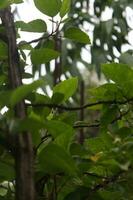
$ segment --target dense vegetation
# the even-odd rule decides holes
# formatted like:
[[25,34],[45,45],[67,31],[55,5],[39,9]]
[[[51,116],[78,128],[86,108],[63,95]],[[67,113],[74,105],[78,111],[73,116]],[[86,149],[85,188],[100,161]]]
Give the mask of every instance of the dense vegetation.
[[[123,53],[122,49],[125,44],[130,45],[127,37],[132,28],[125,15],[126,7],[133,7],[132,0],[121,0],[117,1],[107,0],[103,1],[95,0],[93,5],[87,0],[34,0],[34,6],[49,18],[48,24],[42,19],[37,19],[26,23],[22,21],[15,20],[16,11],[12,15],[11,5],[23,3],[23,0],[0,0],[0,16],[1,20],[0,29],[0,137],[0,199],[5,200],[40,200],[44,199],[53,200],[113,200],[117,199],[122,200],[132,200],[133,198],[133,121],[133,68],[132,50]],[[21,31],[39,33],[43,35],[37,39],[29,41],[20,41]],[[91,77],[95,71],[99,79],[104,76],[107,82],[99,86],[91,82]],[[104,12],[107,7],[112,9],[112,18],[107,20],[102,17]],[[87,33],[91,26],[93,30],[93,42]],[[32,78],[32,84],[22,84],[25,82]],[[26,67],[31,65],[31,73],[27,72]],[[83,58],[83,54],[88,55],[89,61]],[[81,73],[81,66],[84,66],[84,73]],[[93,9],[92,14],[90,11],[90,3]],[[46,75],[42,75],[42,71],[46,71]],[[38,73],[38,80],[35,79]],[[85,30],[87,25],[89,29]]]

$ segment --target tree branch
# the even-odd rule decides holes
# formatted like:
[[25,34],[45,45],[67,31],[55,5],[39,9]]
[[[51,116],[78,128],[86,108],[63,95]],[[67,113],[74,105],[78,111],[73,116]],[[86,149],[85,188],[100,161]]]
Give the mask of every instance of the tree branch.
[[[119,171],[118,173],[111,177],[106,177],[102,179],[104,180],[100,183],[96,185],[89,191],[89,195],[87,199],[89,200],[92,196],[93,197],[92,195],[99,190],[104,189],[110,184],[112,184],[116,183],[116,182],[120,177],[121,179],[121,177],[125,172],[126,174],[126,171],[121,171],[123,170]],[[127,172],[129,172],[129,170],[132,170],[132,166],[130,166],[128,171]]]
[[98,105],[107,104],[120,104],[120,105],[132,102],[133,100],[133,98],[129,98],[131,99],[127,99],[122,101],[115,100],[101,101],[89,103],[82,106],[69,107],[67,106],[57,104],[45,103],[40,103],[34,104],[26,103],[26,106],[38,107],[42,107],[57,108],[62,110],[71,111],[76,111],[86,109],[86,108]]
[[19,44],[18,46],[23,46],[27,44],[37,43],[37,42],[48,39],[53,36],[58,32],[60,24],[61,24],[61,20],[57,25],[56,29],[55,30],[51,30],[53,31],[49,34],[48,35],[44,35],[36,39],[32,40],[28,42],[24,42]]
[[[98,123],[86,124],[76,124],[72,127],[75,128],[95,128],[100,126],[100,122],[96,122]],[[119,120],[123,119],[121,118],[128,114],[130,110],[125,111],[127,112],[120,113],[120,115],[116,117],[112,120],[110,124],[112,124]]]

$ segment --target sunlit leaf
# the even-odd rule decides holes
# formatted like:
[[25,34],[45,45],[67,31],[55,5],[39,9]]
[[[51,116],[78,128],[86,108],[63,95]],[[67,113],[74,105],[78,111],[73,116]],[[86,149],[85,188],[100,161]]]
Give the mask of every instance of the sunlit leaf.
[[130,97],[133,96],[132,87],[133,89],[133,71],[128,65],[115,63],[110,63],[112,64],[106,64],[102,65],[102,70],[105,75],[108,79],[110,79],[120,86],[124,93],[124,95],[126,95]]
[[77,42],[86,44],[90,44],[90,39],[88,35],[84,32],[78,28],[74,27],[70,27],[72,28],[67,29],[64,34],[65,37],[69,39],[71,39]]
[[42,0],[44,1],[40,0],[34,0],[35,6],[43,13],[51,17],[54,17],[60,10],[61,4],[61,0],[49,0],[51,1],[47,0]]
[[46,31],[47,30],[47,26],[45,22],[44,21],[40,19],[36,19],[36,20],[31,21],[27,23],[26,23],[22,21],[17,21],[16,23],[16,27],[21,29],[21,31],[34,32],[40,32],[41,33]]
[[63,0],[60,12],[60,16],[63,18],[69,11],[71,3],[71,0]]
[[33,64],[37,65],[49,62],[52,60],[57,58],[60,54],[60,53],[54,50],[46,48],[42,48],[40,49],[35,49],[31,51],[31,60]]
[[67,80],[63,81],[56,85],[53,89],[53,94],[58,93],[60,93],[64,95],[64,96],[61,100],[61,101],[65,101],[69,99],[69,97],[71,97],[73,95],[77,88],[78,84],[78,80],[75,76],[75,78],[71,78]]

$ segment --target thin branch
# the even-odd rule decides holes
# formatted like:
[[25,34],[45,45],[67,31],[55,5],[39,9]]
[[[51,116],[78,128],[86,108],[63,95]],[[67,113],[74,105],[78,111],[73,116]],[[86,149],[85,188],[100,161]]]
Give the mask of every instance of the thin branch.
[[[77,124],[73,125],[73,128],[95,128],[100,126],[100,122],[96,123],[88,124]],[[130,110],[125,111],[127,112],[121,113],[120,114],[120,115],[113,119],[110,124],[112,124],[119,120],[123,119],[121,118],[128,114]]]
[[85,172],[84,175],[86,175],[98,178],[107,179],[109,177],[99,175],[94,173],[89,172]]
[[[113,184],[117,182],[121,177],[121,176],[125,174],[123,173],[126,173],[126,171],[122,170],[120,171],[116,174],[111,177],[107,177],[102,179],[104,180],[100,183],[96,185],[91,189],[89,190],[89,194],[86,200],[88,200],[91,198],[89,197],[94,197],[92,195],[99,190],[104,189],[108,186],[110,185],[108,184]],[[129,170],[132,170],[132,166],[130,166],[128,170],[127,173]]]
[[81,124],[77,125],[79,124],[75,125],[77,124],[73,125],[73,128],[95,128],[100,126],[100,123],[95,123],[97,124]]
[[110,184],[116,183],[116,182],[125,171],[121,171],[119,172],[115,175],[111,177],[104,179],[104,181],[103,182],[96,185],[92,188],[91,192],[95,192],[99,190],[104,188]]
[[36,43],[45,39],[51,38],[50,37],[54,34],[52,33],[48,34],[50,35],[45,35],[33,40],[32,40],[28,42],[25,41],[25,42],[19,44],[18,46],[23,46],[29,44]]
[[30,41],[28,42],[24,42],[19,44],[18,46],[23,46],[27,44],[37,43],[38,42],[43,40],[48,39],[54,35],[55,33],[56,35],[56,33],[59,29],[59,27],[61,23],[61,21],[60,21],[57,26],[55,30],[51,30],[53,31],[48,35],[45,35],[38,38]]
[[55,104],[47,103],[43,103],[31,104],[27,103],[26,106],[39,107],[43,107],[56,108],[68,111],[76,111],[88,108],[89,107],[90,107],[103,104],[122,104],[120,105],[124,104],[129,103],[133,101],[133,98],[129,98],[131,99],[127,99],[122,101],[118,100],[117,102],[117,100],[99,101],[86,104],[82,106],[69,107],[67,106]]
[[47,135],[43,137],[41,141],[37,146],[35,149],[35,155],[37,151],[42,144],[50,137],[51,137],[51,135]]

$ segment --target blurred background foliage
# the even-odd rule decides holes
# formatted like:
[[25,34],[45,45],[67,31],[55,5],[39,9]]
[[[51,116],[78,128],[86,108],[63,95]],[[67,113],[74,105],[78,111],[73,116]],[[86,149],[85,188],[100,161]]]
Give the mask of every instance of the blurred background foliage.
[[[102,79],[100,65],[101,63],[112,62],[118,62],[127,63],[131,66],[133,61],[132,54],[132,49],[133,49],[130,38],[133,34],[133,20],[132,16],[133,10],[133,4],[132,0],[106,0],[102,1],[98,0],[72,0],[71,7],[68,17],[63,28],[59,29],[54,39],[46,40],[39,42],[36,47],[37,49],[41,46],[50,47],[56,46],[54,47],[63,53],[60,60],[56,61],[54,66],[50,68],[50,64],[45,65],[47,80],[49,80],[50,87],[61,79],[67,78],[72,75],[73,76],[78,76],[81,80],[85,80],[85,84],[89,85],[98,84]],[[71,40],[67,39],[63,40],[63,34],[66,29],[71,26],[75,26],[79,27],[84,30],[90,35],[91,41],[91,45],[86,45],[79,43],[75,43]],[[43,71],[41,66],[34,66],[32,71],[40,70],[39,75]],[[57,21],[53,19],[53,25]],[[95,71],[97,74],[96,76]]]

